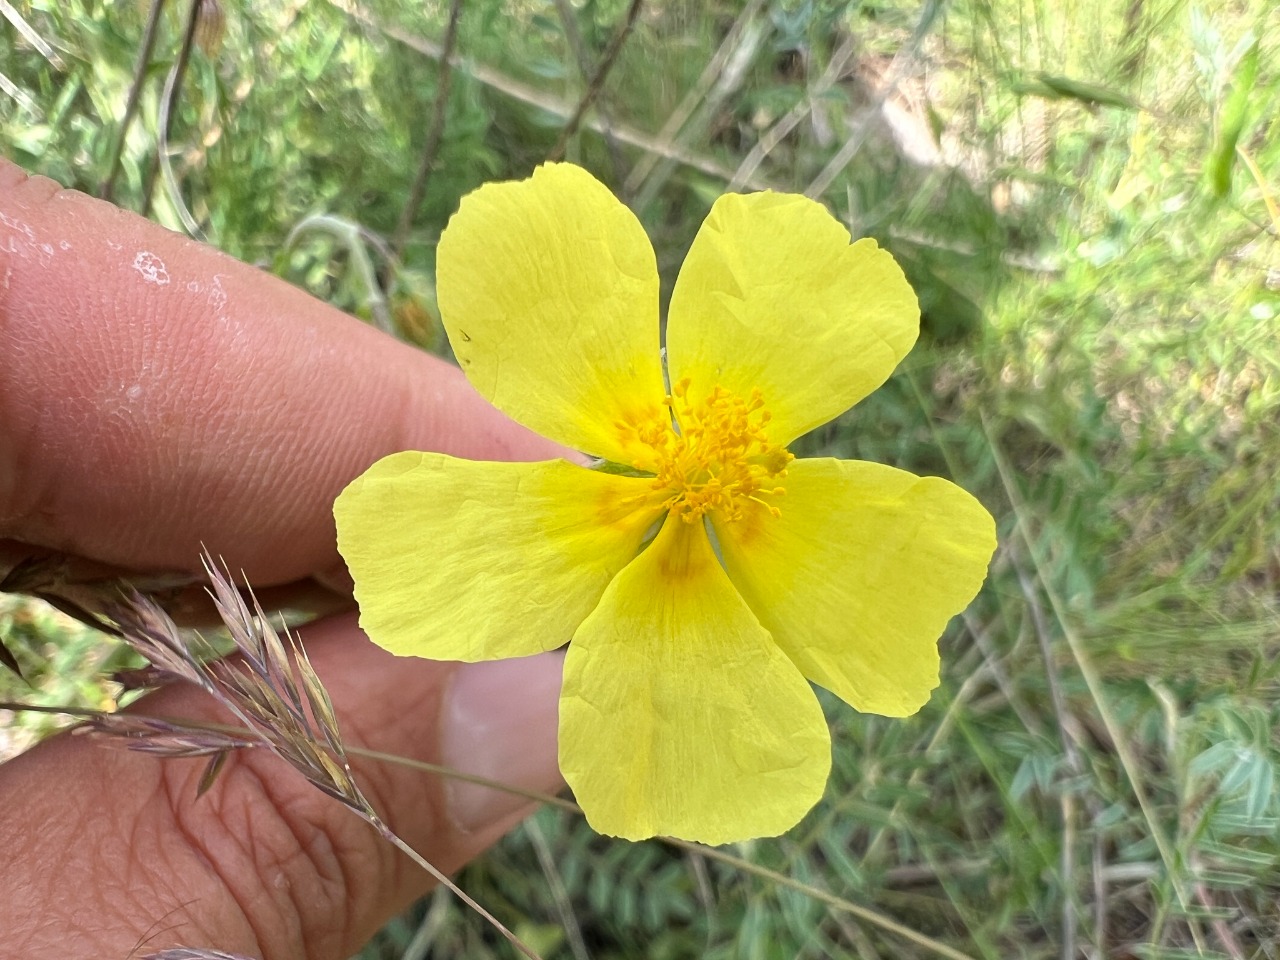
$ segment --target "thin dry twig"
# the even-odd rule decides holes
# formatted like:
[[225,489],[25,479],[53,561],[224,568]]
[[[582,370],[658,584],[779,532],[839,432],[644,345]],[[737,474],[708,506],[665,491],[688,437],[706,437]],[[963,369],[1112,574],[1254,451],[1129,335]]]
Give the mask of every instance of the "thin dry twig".
[[[592,71],[592,66],[587,50],[577,26],[574,8],[570,0],[554,0],[565,38],[577,65],[583,81],[589,83]],[[619,144],[611,129],[613,122],[603,100],[596,104],[596,114],[599,119],[601,134],[604,140],[612,169],[613,179],[618,180],[624,167],[624,161]],[[622,194],[624,200],[628,193],[624,187]]]
[[[365,290],[367,304],[373,321],[380,330],[392,336],[398,335],[398,327],[394,321],[384,286],[392,272],[400,265],[400,258],[377,234],[357,222],[332,214],[310,214],[294,225],[285,239],[283,250],[290,250],[303,234],[315,231],[328,234],[344,246],[350,259],[350,267],[354,270]],[[384,273],[380,278],[366,245],[373,247],[384,263]]]
[[129,129],[135,116],[156,42],[160,20],[166,0],[151,0],[143,37],[140,45],[132,79],[120,125],[108,159],[107,173],[99,188],[98,195],[102,200],[112,201],[121,158]]
[[813,112],[815,105],[845,72],[857,53],[857,44],[851,36],[846,35],[816,82],[806,91],[806,95],[764,133],[740,163],[727,189],[731,191],[738,189],[751,178],[764,160],[802,120]]
[[643,4],[643,0],[631,0],[623,22],[608,45],[586,90],[562,130],[556,143],[547,156],[548,161],[559,160],[563,155],[570,139],[577,131],[585,114],[601,93],[605,82],[634,27]]
[[858,905],[831,893],[770,869],[735,856],[718,849],[687,841],[671,838],[662,838],[665,842],[726,864],[781,886],[798,892],[824,903],[828,906],[881,928],[949,960],[975,960],[971,956],[904,925],[876,911]]
[[381,278],[384,285],[388,282],[394,263],[402,256],[413,221],[421,205],[431,173],[435,166],[443,139],[447,109],[453,74],[452,58],[455,51],[462,0],[452,0],[442,46],[442,55],[438,62],[439,72],[431,122],[411,189],[390,242],[393,257],[386,260]]
[[[479,83],[513,99],[560,117],[569,117],[574,109],[570,104],[535,87],[517,80],[490,66],[462,60],[455,54],[452,61],[454,67]],[[621,123],[610,126],[610,131],[619,141],[640,150],[670,158],[683,165],[727,182],[733,177],[733,171],[717,160],[676,145],[659,143],[650,134]],[[342,11],[359,24],[432,59],[440,60],[442,52],[438,43],[388,24],[382,23],[357,0],[326,0],[330,5]],[[752,177],[744,184],[754,190],[774,189],[774,185],[758,177]],[[580,125],[603,134],[603,126],[597,117],[585,117]]]
[[203,232],[187,208],[172,168],[169,150],[172,121],[200,24],[201,0],[191,0],[184,30],[183,41],[176,59],[167,76],[159,110],[157,149],[143,189],[141,212],[146,213],[151,205],[156,175],[162,175],[171,201],[190,236],[198,240],[204,241]]
[[[766,32],[765,28],[756,26],[756,19],[765,0],[749,0],[704,68],[700,76],[666,120],[657,135],[657,141],[669,148],[680,141],[688,123],[699,109],[705,116],[739,84],[746,66]],[[624,184],[624,192],[633,196],[645,187],[657,164],[669,165],[673,162],[657,152],[647,152],[636,164]],[[742,64],[734,70],[729,64]]]
[[[210,147],[221,139],[226,131],[235,129],[238,113],[255,88],[255,76],[251,73],[244,75],[222,103],[218,114],[200,141],[192,144],[186,159],[187,170],[202,163]],[[261,63],[270,61],[283,41],[290,33],[307,0],[288,0],[273,6],[284,8],[277,11],[277,29],[274,35],[264,38],[254,52]],[[200,41],[201,30],[197,30],[197,42]]]
[[27,22],[13,5],[6,0],[0,0],[0,15],[10,22],[18,33],[35,49],[46,59],[55,70],[62,71],[66,70],[66,63],[50,45],[31,24]]
[[805,190],[805,195],[815,199],[821,197],[862,148],[866,141],[871,128],[871,121],[893,94],[915,61],[929,28],[941,11],[943,4],[935,3],[927,5],[909,41],[894,55],[871,103],[850,121],[850,133],[845,142]]
[[43,111],[34,99],[7,77],[4,73],[0,72],[0,92],[10,97],[24,110],[36,117],[43,117]]
[[524,828],[533,848],[553,899],[563,927],[566,941],[574,960],[590,960],[590,956],[565,885],[549,844],[535,819],[529,819]]

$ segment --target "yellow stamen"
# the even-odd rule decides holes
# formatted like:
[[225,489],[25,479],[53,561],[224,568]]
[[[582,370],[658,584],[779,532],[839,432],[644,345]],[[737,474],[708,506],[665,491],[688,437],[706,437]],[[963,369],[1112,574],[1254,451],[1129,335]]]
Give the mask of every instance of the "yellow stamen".
[[786,467],[794,456],[768,438],[767,425],[771,419],[758,388],[745,399],[716,385],[703,400],[689,399],[690,379],[676,383],[664,401],[674,423],[656,419],[629,427],[627,432],[652,450],[653,488],[670,493],[664,504],[671,514],[691,524],[713,510],[721,519],[733,521],[741,518],[746,501],[754,501],[776,517],[780,515],[779,508],[763,500],[762,496],[781,496],[785,490],[775,482],[786,477]]

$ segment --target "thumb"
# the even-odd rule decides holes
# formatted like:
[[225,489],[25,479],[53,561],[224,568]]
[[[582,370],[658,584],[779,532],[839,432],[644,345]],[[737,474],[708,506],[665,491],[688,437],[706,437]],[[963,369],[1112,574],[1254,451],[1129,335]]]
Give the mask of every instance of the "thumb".
[[[345,960],[391,916],[428,888],[431,879],[342,805],[265,750],[236,750],[209,791],[198,799],[195,791],[206,761],[161,759],[64,733],[0,767],[0,795],[7,799],[0,835],[7,866],[0,873],[0,926],[12,955],[37,960],[82,956],[121,956],[173,946],[209,947],[269,959]],[[462,665],[396,658],[367,642],[349,615],[315,623],[303,630],[309,656],[331,695],[346,744],[454,767],[529,790],[553,792],[560,787],[554,740],[561,657],[555,653],[514,661]],[[395,765],[352,758],[356,782],[391,829],[440,869],[449,873],[490,845],[532,808],[521,797]],[[135,708],[149,715],[226,721],[225,715],[194,688],[171,688],[146,698]]]

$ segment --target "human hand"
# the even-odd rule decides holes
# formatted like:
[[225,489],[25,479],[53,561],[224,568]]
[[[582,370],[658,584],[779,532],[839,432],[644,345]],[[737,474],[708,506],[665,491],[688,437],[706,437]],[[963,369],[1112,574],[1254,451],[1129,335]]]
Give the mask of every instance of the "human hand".
[[[197,570],[202,543],[256,587],[343,576],[329,510],[338,491],[378,457],[402,449],[436,450],[474,459],[542,459],[562,453],[487,406],[453,367],[392,340],[272,277],[134,216],[26,174],[0,158],[0,546],[47,547],[138,571]],[[63,734],[0,767],[0,848],[6,855],[0,878],[0,954],[26,960],[117,957],[179,945],[206,946],[264,958],[345,958],[429,884],[426,876],[358,819],[277,760],[259,751],[238,751],[203,798],[194,797],[202,760],[162,760]],[[559,788],[554,735],[561,663],[557,653],[504,663],[462,665],[395,658],[367,642],[350,613],[316,622],[300,631],[349,744],[443,764],[535,791]],[[512,795],[394,767],[355,762],[356,778],[390,827],[446,873],[478,854],[531,809]],[[197,720],[226,719],[202,693],[174,686],[145,698],[145,712]]]

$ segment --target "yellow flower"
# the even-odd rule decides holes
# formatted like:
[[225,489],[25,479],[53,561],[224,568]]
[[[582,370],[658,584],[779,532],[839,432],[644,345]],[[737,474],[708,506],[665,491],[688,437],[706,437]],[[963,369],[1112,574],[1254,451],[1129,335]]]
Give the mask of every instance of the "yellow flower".
[[561,769],[595,830],[636,840],[661,833],[714,843],[778,834],[795,824],[821,797],[831,764],[829,731],[809,679],[863,711],[898,717],[917,712],[938,682],[937,637],[980,588],[995,542],[992,518],[972,497],[951,483],[868,462],[792,458],[786,444],[848,408],[882,383],[918,337],[918,303],[895,262],[870,239],[851,244],[848,232],[815,201],[784,194],[726,195],[717,200],[688,253],[670,302],[664,370],[658,319],[659,280],[653,251],[637,219],[587,172],[568,164],[546,164],[525,181],[488,184],[463,199],[438,248],[438,301],[454,352],[473,385],[498,408],[545,436],[616,466],[592,470],[562,460],[530,464],[462,461],[437,453],[402,452],[379,461],[345,490],[335,505],[340,549],[354,576],[362,626],[373,640],[396,654],[468,661],[529,655],[569,644],[558,724]]

